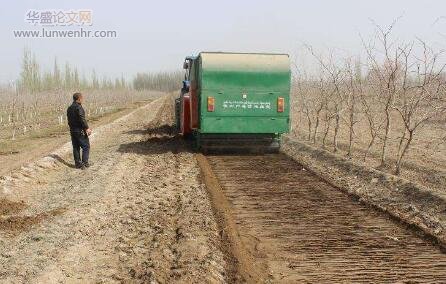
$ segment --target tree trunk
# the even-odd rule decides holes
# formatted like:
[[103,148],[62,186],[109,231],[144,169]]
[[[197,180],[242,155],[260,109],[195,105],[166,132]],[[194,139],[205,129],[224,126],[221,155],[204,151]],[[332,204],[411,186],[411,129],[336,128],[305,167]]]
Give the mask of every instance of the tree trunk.
[[354,115],[355,109],[353,104],[352,107],[350,109],[350,113],[349,120],[350,118],[349,133],[349,144],[347,156],[350,158],[351,158],[352,154],[353,136],[354,130]]
[[319,119],[320,113],[321,110],[317,110],[316,114],[316,118],[315,125],[313,133],[313,143],[316,144],[317,137],[317,133],[319,125],[320,117]]
[[328,135],[330,129],[331,121],[327,121],[327,125],[325,129],[324,134],[322,141],[322,144],[325,149],[326,142],[326,139]]
[[364,163],[365,162],[368,155],[372,146],[373,146],[376,136],[372,136],[372,137],[369,143],[363,158]]
[[398,161],[401,151],[404,141],[406,138],[406,134],[407,130],[405,129],[404,128],[404,132],[403,134],[400,138],[400,139],[397,151],[397,159]]
[[409,136],[407,141],[402,151],[397,160],[395,168],[395,175],[399,175],[401,171],[401,165],[407,151],[408,150],[413,138],[413,136],[414,130],[409,130]]
[[312,124],[311,126],[311,121],[312,120],[308,119],[308,141],[312,140],[311,139],[311,128]]
[[333,152],[336,153],[338,149],[337,144],[337,138],[339,130],[339,124],[340,116],[338,112],[335,117],[335,126],[333,140]]
[[387,145],[388,136],[390,129],[390,114],[388,109],[387,107],[385,111],[386,115],[385,132],[385,134],[383,138],[383,143],[381,153],[381,165],[379,166],[385,166],[386,155]]

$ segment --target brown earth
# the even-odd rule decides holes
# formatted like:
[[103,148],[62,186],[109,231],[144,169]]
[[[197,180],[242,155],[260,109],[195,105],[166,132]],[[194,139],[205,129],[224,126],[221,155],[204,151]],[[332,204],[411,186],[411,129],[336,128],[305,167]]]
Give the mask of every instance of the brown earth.
[[[209,163],[218,180],[225,198],[229,204],[231,217],[237,225],[237,234],[241,242],[240,247],[255,257],[256,261],[266,263],[272,279],[265,280],[280,283],[444,283],[446,279],[446,254],[436,245],[417,231],[392,218],[387,214],[361,203],[355,198],[332,186],[284,154],[277,155],[242,155],[208,156]],[[228,210],[223,209],[223,215]]]
[[232,213],[233,209],[225,196],[222,188],[218,179],[215,175],[206,157],[201,154],[197,154],[196,157],[201,170],[203,180],[208,190],[216,218],[217,218],[221,237],[225,245],[223,249],[228,259],[228,266],[227,273],[233,277],[229,278],[231,283],[269,283],[271,279],[271,275],[269,271],[267,263],[257,256],[253,254],[249,247],[246,247],[242,240],[241,233]]
[[39,213],[33,216],[16,216],[0,217],[0,230],[8,232],[13,235],[18,233],[21,231],[26,230],[37,224],[38,224],[46,219],[62,214],[66,210],[63,208],[58,208],[45,212]]
[[0,215],[7,215],[13,213],[19,212],[20,211],[26,207],[26,205],[23,201],[19,202],[13,202],[6,199],[0,199]]
[[86,283],[192,283],[203,282],[218,283],[227,281],[227,258],[223,252],[218,229],[205,188],[200,181],[200,171],[186,144],[172,135],[172,103],[170,99],[162,98],[142,107],[130,114],[98,130],[92,142],[92,166],[84,171],[72,169],[69,155],[61,155],[53,160],[44,160],[26,168],[6,178],[5,188],[0,195],[2,202],[2,220],[0,224],[0,282],[11,283],[31,282],[36,283]]
[[423,231],[446,249],[446,196],[442,193],[409,180],[374,169],[332,153],[294,139],[285,138],[282,149],[285,153],[314,172],[327,182],[338,188],[356,196],[366,203],[376,207],[402,221]]

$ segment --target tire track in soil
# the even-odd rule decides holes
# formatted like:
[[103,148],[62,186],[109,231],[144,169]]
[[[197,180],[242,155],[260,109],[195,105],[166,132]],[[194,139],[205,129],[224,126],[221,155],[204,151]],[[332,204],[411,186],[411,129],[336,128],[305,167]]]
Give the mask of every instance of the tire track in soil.
[[220,184],[224,199],[228,200],[230,209],[223,213],[234,219],[237,231],[242,243],[239,247],[246,251],[259,262],[266,262],[273,277],[272,282],[292,283],[446,283],[446,254],[423,236],[400,223],[383,213],[360,203],[345,193],[329,185],[288,157],[281,154],[258,156],[207,156],[209,163]]
[[252,251],[244,244],[238,231],[236,222],[232,216],[230,204],[225,196],[217,178],[213,172],[205,156],[201,154],[196,154],[196,158],[201,170],[201,174],[203,181],[206,185],[209,196],[213,206],[215,216],[218,221],[220,236],[224,244],[223,250],[227,260],[228,268],[226,269],[231,283],[269,283],[271,280],[271,274],[266,264],[259,255],[257,251]]

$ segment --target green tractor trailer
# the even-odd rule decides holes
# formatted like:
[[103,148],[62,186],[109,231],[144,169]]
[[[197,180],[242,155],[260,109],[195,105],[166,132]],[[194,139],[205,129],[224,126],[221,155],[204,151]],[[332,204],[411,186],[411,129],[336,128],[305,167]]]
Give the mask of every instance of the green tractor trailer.
[[203,151],[233,149],[255,149],[277,151],[280,146],[280,135],[289,132],[290,122],[290,67],[289,56],[285,54],[202,52],[197,57],[186,57],[184,64],[186,73],[180,95],[176,100],[176,123],[179,133],[186,137],[193,137],[196,143],[197,148]]

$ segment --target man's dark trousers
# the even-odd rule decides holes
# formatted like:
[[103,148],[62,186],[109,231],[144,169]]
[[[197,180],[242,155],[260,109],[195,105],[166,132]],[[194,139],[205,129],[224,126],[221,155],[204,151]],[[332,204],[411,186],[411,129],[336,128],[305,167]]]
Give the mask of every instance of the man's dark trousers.
[[[83,131],[71,131],[71,137],[73,149],[73,153],[75,164],[78,168],[79,167],[83,165],[88,164],[89,156],[90,144],[89,139],[85,132]],[[82,147],[82,158],[81,160],[80,150]]]

